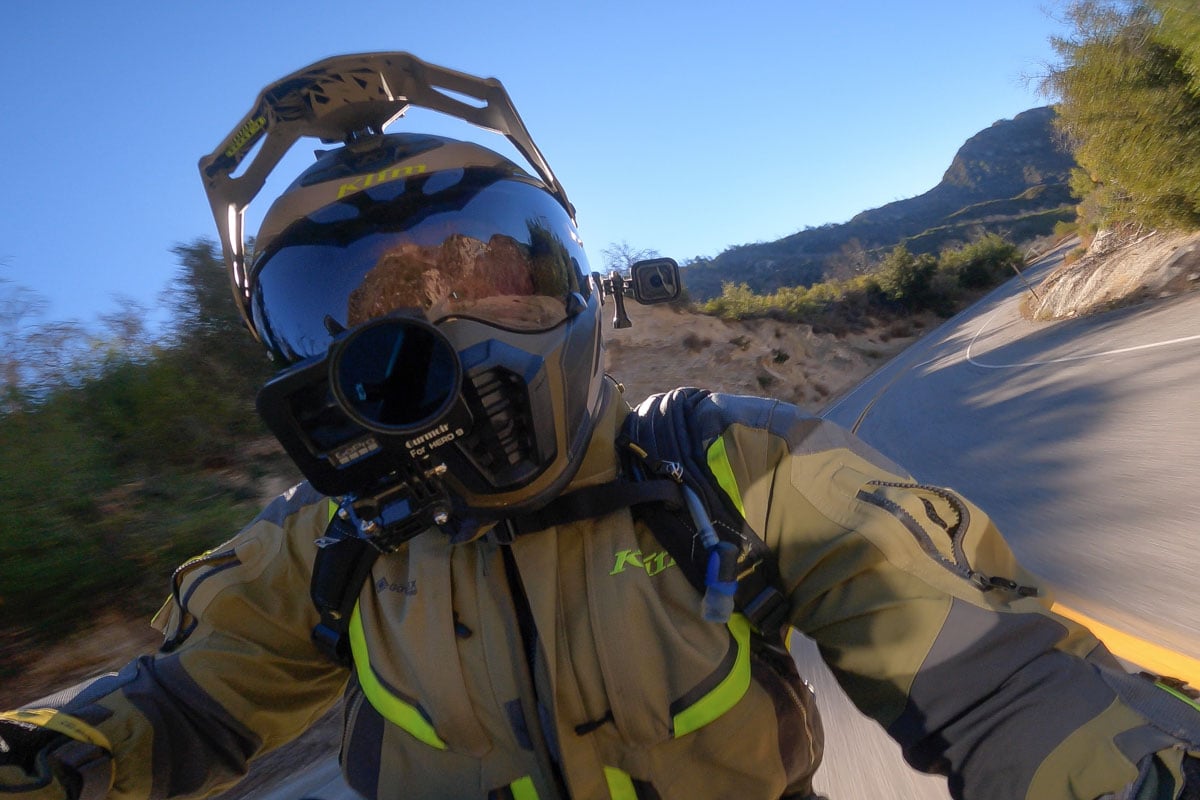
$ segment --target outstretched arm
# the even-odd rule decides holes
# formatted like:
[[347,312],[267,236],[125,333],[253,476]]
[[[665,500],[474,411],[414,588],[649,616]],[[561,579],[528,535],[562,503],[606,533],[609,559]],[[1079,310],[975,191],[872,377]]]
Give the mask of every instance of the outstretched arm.
[[308,596],[316,540],[328,521],[328,503],[304,485],[277,500],[233,540],[185,564],[175,574],[172,598],[155,619],[166,639],[161,651],[130,662],[120,673],[100,679],[63,704],[57,718],[76,722],[105,740],[92,746],[90,757],[58,758],[64,747],[80,750],[79,738],[57,734],[42,741],[45,754],[0,769],[0,791],[19,782],[16,770],[25,768],[27,789],[36,789],[40,756],[43,780],[54,775],[71,792],[43,796],[103,796],[103,783],[111,782],[111,798],[179,797],[210,793],[241,778],[251,759],[294,738],[337,701],[348,674],[319,653],[309,637],[318,615]]
[[986,514],[953,491],[923,485],[838,427],[777,403],[731,414],[738,399],[721,398],[727,417],[753,421],[724,427],[725,448],[749,523],[777,553],[784,584],[791,596],[791,625],[812,637],[850,698],[901,743],[906,758],[918,769],[947,775],[952,795],[972,798],[1176,798],[1183,789],[1186,755],[1200,753],[1200,709],[1142,677],[1128,675],[1089,630],[1051,612],[1047,586],[1021,566]]

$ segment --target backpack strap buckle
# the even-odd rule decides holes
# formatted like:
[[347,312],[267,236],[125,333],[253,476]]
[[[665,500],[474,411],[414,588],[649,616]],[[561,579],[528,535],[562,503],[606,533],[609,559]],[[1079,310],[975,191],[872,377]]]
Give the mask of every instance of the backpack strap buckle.
[[743,614],[754,628],[766,639],[775,640],[780,638],[780,634],[787,621],[789,605],[785,596],[779,589],[772,585],[766,585],[741,608]]

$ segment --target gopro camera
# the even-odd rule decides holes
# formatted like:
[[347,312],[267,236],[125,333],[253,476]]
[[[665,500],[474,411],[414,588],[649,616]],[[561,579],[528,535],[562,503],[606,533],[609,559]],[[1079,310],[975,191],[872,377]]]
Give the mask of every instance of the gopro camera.
[[369,322],[335,341],[324,356],[309,359],[279,374],[262,388],[256,401],[259,414],[310,483],[326,496],[347,496],[364,532],[392,547],[431,525],[448,521],[452,503],[439,478],[446,470],[437,457],[440,448],[469,433],[473,420],[462,394],[463,370],[458,354],[443,334],[423,319],[393,315]]

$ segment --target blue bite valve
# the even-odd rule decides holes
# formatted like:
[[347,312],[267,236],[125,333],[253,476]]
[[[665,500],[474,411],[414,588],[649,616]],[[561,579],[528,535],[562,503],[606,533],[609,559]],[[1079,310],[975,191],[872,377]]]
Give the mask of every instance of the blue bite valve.
[[702,617],[707,621],[723,623],[728,621],[735,608],[734,598],[737,587],[737,559],[740,549],[731,543],[720,540],[701,501],[694,491],[684,484],[682,488],[687,507],[697,527],[699,538],[708,555],[706,566],[705,590],[702,602]]
[[708,550],[708,559],[706,567],[705,590],[702,602],[702,616],[707,621],[723,623],[728,621],[735,608],[735,596],[737,588],[737,558],[740,550],[730,542],[719,542]]

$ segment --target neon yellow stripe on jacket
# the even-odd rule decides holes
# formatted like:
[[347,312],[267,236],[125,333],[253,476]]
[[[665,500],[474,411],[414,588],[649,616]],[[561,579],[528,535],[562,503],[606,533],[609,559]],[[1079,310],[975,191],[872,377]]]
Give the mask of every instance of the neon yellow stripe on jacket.
[[734,666],[718,685],[698,701],[673,717],[674,736],[677,738],[694,731],[715,720],[739,702],[749,688],[751,680],[750,651],[750,626],[748,620],[741,614],[734,613],[727,624],[736,642],[737,652]]
[[527,776],[514,781],[509,787],[514,800],[538,800],[538,795],[531,777]]
[[[422,742],[438,749],[447,749],[446,745],[438,736],[433,727],[417,708],[389,692],[372,670],[358,604],[356,603],[351,618],[349,632],[352,657],[356,674],[364,695],[371,704],[385,719],[401,728]],[[330,497],[328,512],[330,521],[338,510],[338,503]],[[525,797],[536,798],[536,792]],[[529,787],[532,792],[532,782]]]
[[637,800],[636,790],[629,774],[615,767],[605,766],[604,773],[611,800]]
[[351,619],[349,631],[352,657],[358,681],[367,700],[385,719],[401,728],[422,742],[438,749],[447,749],[447,745],[438,736],[432,725],[417,708],[389,692],[375,674],[371,667],[359,609],[356,603]]
[[[742,614],[734,614],[727,624],[738,648],[734,666],[715,688],[694,704],[673,717],[674,736],[679,737],[696,730],[715,720],[739,702],[748,690],[751,680],[750,657],[750,624]],[[730,464],[723,437],[718,437],[706,451],[707,464],[721,488],[730,499],[740,514],[745,517],[744,505]]]
[[706,454],[708,465],[719,485],[733,503],[741,516],[745,518],[745,510],[739,490],[730,465],[723,437],[718,437],[708,449]]

